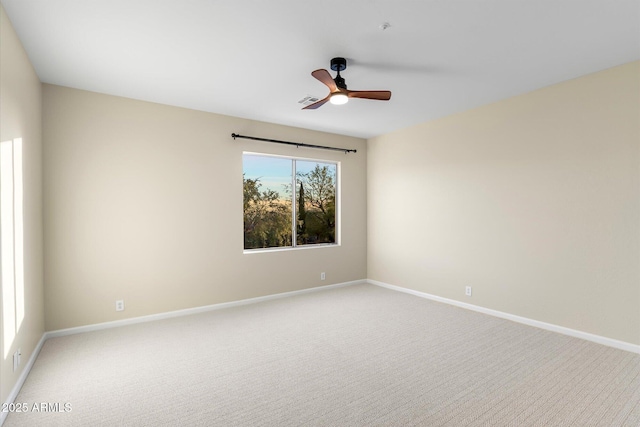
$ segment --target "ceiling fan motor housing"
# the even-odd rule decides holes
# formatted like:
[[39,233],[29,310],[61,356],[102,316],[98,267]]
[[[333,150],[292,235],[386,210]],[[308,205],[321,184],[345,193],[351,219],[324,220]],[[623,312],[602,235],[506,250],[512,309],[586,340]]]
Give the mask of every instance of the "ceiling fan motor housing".
[[337,72],[337,75],[334,80],[336,86],[342,89],[347,89],[345,81],[340,75],[340,71],[345,70],[347,66],[345,58],[337,57],[332,59],[330,64],[332,70]]

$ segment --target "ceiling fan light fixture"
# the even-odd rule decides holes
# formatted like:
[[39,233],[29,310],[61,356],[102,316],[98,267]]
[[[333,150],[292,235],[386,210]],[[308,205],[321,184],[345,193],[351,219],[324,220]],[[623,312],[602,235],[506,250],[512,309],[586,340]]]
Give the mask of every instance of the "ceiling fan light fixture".
[[348,97],[346,94],[339,92],[335,92],[337,93],[332,94],[330,98],[330,102],[335,105],[339,105],[346,104],[348,101]]

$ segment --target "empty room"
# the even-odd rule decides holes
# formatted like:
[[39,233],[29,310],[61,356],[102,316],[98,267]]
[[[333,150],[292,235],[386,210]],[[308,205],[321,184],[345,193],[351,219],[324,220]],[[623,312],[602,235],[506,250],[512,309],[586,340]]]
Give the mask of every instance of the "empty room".
[[0,404],[1,426],[640,426],[640,0],[355,0],[351,1],[247,0],[0,0]]

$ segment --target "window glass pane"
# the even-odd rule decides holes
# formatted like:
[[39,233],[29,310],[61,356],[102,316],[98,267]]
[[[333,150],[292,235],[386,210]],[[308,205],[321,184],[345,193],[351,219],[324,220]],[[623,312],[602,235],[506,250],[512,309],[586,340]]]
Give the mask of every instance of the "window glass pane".
[[249,249],[292,246],[292,196],[291,192],[292,178],[292,160],[288,159],[244,154],[243,159],[243,197],[244,219],[244,248]]
[[310,161],[296,160],[296,242],[299,245],[335,243],[336,207],[336,179],[337,165],[329,163]]
[[0,235],[1,245],[0,249],[1,261],[2,313],[2,318],[4,341],[4,358],[6,359],[14,341],[16,332],[15,311],[15,291],[14,236],[14,185],[13,152],[12,140],[0,142]]

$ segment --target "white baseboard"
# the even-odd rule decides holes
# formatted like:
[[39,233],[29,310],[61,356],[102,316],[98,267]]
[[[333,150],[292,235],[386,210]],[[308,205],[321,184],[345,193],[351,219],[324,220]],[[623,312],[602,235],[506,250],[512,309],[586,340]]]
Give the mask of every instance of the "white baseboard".
[[401,287],[370,279],[367,279],[367,283],[393,290],[444,303],[505,319],[519,323],[582,339],[615,348],[635,353],[640,354],[640,345],[638,345],[601,336],[561,326],[519,316],[499,311],[438,296],[406,288]]
[[135,324],[189,315],[239,306],[288,297],[335,288],[367,283],[365,279],[298,290],[252,298],[198,307],[137,317],[83,326],[51,331],[45,333],[46,338],[58,337],[63,336],[106,329]]
[[[36,360],[43,345],[46,340],[46,332],[41,338],[31,354],[28,361],[18,379],[16,383],[9,394],[5,403],[9,404],[14,402],[28,375]],[[1,427],[8,415],[8,412],[0,412],[0,425]]]

